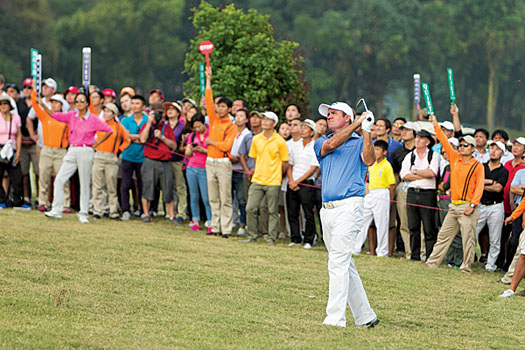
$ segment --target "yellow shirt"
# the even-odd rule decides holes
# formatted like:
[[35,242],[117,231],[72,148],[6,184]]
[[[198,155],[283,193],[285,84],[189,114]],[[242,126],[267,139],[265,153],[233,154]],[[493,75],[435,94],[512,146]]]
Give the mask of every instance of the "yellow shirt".
[[380,163],[375,162],[368,170],[369,174],[369,190],[377,189],[382,188],[390,188],[390,185],[395,185],[396,182],[392,166],[385,157]]
[[281,186],[282,178],[282,162],[289,160],[287,145],[284,139],[274,131],[272,137],[267,140],[263,132],[253,137],[252,142],[248,157],[255,158],[255,170],[252,178],[252,182],[265,186]]

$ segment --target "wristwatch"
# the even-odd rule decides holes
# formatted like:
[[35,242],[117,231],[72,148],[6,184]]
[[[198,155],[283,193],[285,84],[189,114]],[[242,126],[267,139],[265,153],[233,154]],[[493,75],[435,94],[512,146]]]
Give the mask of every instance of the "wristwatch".
[[469,206],[474,209],[475,207],[476,209],[476,205],[472,203],[470,203]]
[[416,175],[417,175],[417,169],[414,169],[413,174]]

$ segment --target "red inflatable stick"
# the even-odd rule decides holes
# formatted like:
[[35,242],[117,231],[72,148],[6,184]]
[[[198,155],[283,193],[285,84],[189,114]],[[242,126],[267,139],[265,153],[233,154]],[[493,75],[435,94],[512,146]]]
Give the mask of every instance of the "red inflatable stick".
[[209,55],[213,50],[214,48],[214,46],[211,41],[207,40],[203,41],[202,41],[199,47],[199,51],[206,56],[206,66],[210,68]]

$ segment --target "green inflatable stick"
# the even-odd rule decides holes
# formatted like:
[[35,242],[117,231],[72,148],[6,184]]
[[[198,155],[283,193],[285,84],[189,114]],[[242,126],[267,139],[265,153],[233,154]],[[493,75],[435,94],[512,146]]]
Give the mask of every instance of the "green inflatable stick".
[[429,115],[434,115],[434,111],[432,102],[431,97],[430,91],[428,83],[426,83],[422,82],[421,84],[425,101],[425,102],[427,109]]
[[455,100],[456,100],[454,83],[453,72],[452,68],[447,68],[447,73],[449,90],[451,103],[454,104],[455,104]]

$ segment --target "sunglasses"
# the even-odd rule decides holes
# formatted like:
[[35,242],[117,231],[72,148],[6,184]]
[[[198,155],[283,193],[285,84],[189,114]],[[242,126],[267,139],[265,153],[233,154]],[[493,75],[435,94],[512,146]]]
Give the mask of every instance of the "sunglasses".
[[76,98],[75,103],[85,103],[86,101],[86,99],[77,99]]
[[29,86],[27,85],[22,88],[24,89],[28,89],[32,90],[32,86]]
[[393,123],[393,126],[399,128],[405,124],[403,123]]
[[460,147],[466,148],[470,146],[469,144],[459,144],[459,148]]
[[1,100],[0,105],[9,105],[11,104],[7,101],[2,101]]

